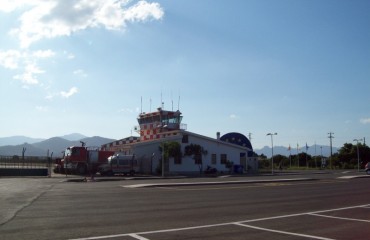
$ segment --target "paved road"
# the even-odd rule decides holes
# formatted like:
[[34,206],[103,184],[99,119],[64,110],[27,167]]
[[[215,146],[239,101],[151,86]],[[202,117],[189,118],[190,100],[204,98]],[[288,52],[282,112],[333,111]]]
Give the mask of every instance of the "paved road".
[[[0,239],[73,239],[94,237],[90,239],[148,239],[152,240],[163,239],[303,239],[366,239],[370,234],[370,178],[343,178],[356,174],[351,172],[333,174],[294,175],[232,178],[145,180],[106,181],[92,182],[65,181],[65,178],[0,178],[1,202],[1,207],[0,230]],[[146,187],[140,187],[136,184],[171,183],[200,182],[239,181],[235,183],[211,185],[195,185],[181,186],[177,184]],[[306,181],[278,181],[282,179],[302,179]],[[251,180],[258,180],[254,184]]]

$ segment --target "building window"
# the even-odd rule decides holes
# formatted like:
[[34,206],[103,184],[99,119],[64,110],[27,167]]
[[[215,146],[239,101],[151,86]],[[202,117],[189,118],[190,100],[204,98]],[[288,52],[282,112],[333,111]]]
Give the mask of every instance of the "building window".
[[226,164],[227,160],[227,154],[221,154],[221,164]]
[[182,139],[182,143],[188,143],[188,135],[183,135]]
[[212,154],[211,157],[211,164],[216,165],[217,163],[217,155],[216,154]]

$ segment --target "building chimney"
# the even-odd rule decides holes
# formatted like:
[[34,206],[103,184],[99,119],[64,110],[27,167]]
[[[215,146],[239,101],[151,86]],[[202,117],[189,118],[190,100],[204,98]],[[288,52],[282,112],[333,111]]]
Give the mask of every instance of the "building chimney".
[[216,134],[217,140],[220,140],[220,132],[217,132]]

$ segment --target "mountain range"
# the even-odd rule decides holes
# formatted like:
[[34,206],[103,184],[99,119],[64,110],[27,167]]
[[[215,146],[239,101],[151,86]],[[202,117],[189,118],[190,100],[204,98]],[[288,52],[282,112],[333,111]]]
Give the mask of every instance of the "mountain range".
[[63,152],[67,147],[74,146],[80,146],[82,142],[86,143],[86,146],[94,146],[99,147],[104,144],[115,141],[115,139],[104,138],[99,136],[89,137],[76,133],[71,134],[58,137],[53,137],[48,139],[44,139],[32,138],[23,136],[19,136],[0,138],[0,155],[7,156],[11,156],[16,155],[21,156],[24,148],[25,148],[25,156],[45,156],[49,153],[49,154],[53,153],[53,157],[61,157]]
[[[24,136],[17,136],[0,138],[0,155],[6,156],[21,155],[24,147],[26,149],[25,156],[46,156],[49,151],[49,154],[53,153],[53,157],[61,157],[64,150],[68,147],[81,145],[81,141],[86,143],[86,146],[94,146],[99,147],[104,144],[116,141],[116,139],[103,138],[98,136],[88,137],[78,133],[70,134],[58,137],[53,137],[48,139],[32,138]],[[307,154],[314,156],[317,155],[330,156],[330,146],[313,145],[308,147]],[[278,154],[286,156],[297,154],[297,149],[292,148],[290,152],[287,147],[278,146],[274,146],[274,155],[278,155]],[[266,146],[261,149],[253,149],[259,155],[263,154],[268,157],[271,157],[272,151],[271,147]],[[306,152],[306,148],[302,147],[298,152],[301,153]],[[339,148],[334,147],[332,148],[333,154],[337,152]]]

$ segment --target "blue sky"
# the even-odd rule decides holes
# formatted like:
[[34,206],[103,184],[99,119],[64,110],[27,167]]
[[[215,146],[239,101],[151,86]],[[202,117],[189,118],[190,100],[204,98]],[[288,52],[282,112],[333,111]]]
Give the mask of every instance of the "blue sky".
[[254,149],[271,144],[267,132],[277,132],[273,145],[288,146],[321,144],[329,145],[328,132],[334,132],[333,145],[341,147],[344,143],[365,137],[370,141],[370,1],[320,0],[231,0],[170,0],[166,1],[94,0],[87,1],[27,0],[10,0],[0,2],[0,74],[1,116],[0,137],[19,135],[46,138],[77,132],[89,136],[99,136],[118,139],[129,136],[137,123],[136,119],[141,109],[145,112],[153,111],[164,102],[164,108],[170,110],[180,107],[187,130],[214,138],[218,130],[222,135],[231,132],[251,133]]

